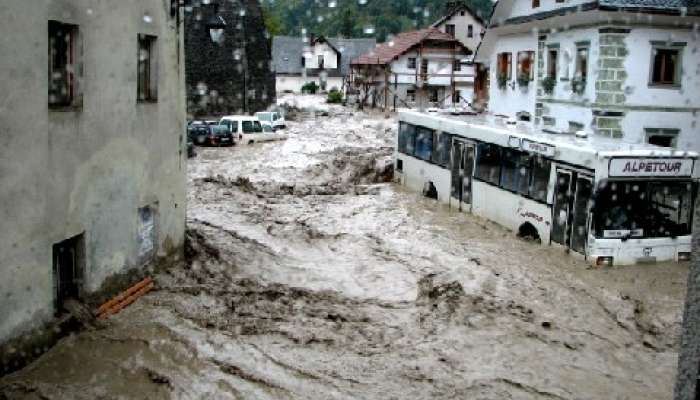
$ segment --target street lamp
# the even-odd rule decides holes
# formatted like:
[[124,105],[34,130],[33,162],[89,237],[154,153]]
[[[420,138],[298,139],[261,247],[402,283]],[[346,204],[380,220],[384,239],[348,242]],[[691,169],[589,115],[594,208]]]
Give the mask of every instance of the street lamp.
[[219,15],[219,4],[214,2],[214,13],[207,21],[206,26],[209,31],[210,37],[213,42],[219,44],[223,41],[224,33],[226,26],[226,22],[223,17]]

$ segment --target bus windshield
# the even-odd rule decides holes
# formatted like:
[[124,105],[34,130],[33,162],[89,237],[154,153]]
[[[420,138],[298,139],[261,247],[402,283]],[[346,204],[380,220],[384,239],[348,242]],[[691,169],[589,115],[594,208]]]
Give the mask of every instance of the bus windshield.
[[692,201],[693,185],[689,182],[609,181],[596,194],[595,203],[594,230],[597,238],[634,238],[673,237],[691,234]]

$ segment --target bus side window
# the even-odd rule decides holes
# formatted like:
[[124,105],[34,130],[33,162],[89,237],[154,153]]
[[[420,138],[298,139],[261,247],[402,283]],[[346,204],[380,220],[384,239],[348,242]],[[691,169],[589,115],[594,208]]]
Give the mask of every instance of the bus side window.
[[447,168],[450,161],[451,139],[450,135],[444,132],[439,132],[437,131],[433,133],[433,150],[432,154],[431,161],[436,164]]
[[416,126],[402,122],[400,124],[398,138],[398,151],[401,153],[413,156],[414,151],[415,147],[416,131]]
[[548,185],[550,180],[551,170],[551,161],[538,156],[533,158],[532,183],[530,190],[530,196],[534,199],[539,201],[546,202],[548,191]]
[[480,179],[493,184],[499,185],[500,172],[501,168],[501,150],[500,146],[484,143],[480,143],[478,146],[477,163],[477,168],[475,176]]

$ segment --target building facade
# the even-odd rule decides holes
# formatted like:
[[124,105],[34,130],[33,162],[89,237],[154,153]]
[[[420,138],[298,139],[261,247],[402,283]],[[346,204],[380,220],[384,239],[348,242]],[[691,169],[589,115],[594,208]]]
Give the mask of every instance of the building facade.
[[570,0],[565,2],[560,0],[523,1],[503,0],[496,5],[489,27],[475,59],[489,69],[488,111],[531,121],[554,133],[583,130],[633,143],[648,143],[688,150],[700,150],[700,138],[697,134],[700,117],[700,96],[696,95],[700,87],[698,37],[699,11],[693,0],[678,0],[663,2],[648,0]]
[[471,102],[474,86],[474,68],[469,59],[472,52],[453,36],[436,28],[426,29],[398,34],[391,41],[380,45],[352,61],[351,80],[353,89],[358,92],[359,102],[387,108],[410,108],[443,107]]
[[470,7],[463,3],[457,2],[448,2],[446,8],[446,14],[431,26],[453,36],[463,44],[467,48],[475,51],[479,45],[482,37],[485,32],[485,28],[486,24],[484,19]]
[[276,77],[276,87],[278,92],[290,92],[299,93],[307,82],[315,82],[321,90],[329,90],[333,88],[344,90],[351,60],[372,49],[376,46],[376,39],[350,39],[317,37],[311,36],[305,37],[275,36],[273,40],[272,51]]
[[11,357],[23,356],[21,344],[3,348],[17,338],[32,340],[32,331],[46,326],[63,313],[68,298],[86,299],[124,289],[114,282],[127,281],[148,266],[167,259],[174,262],[183,256],[185,221],[185,177],[186,171],[183,43],[181,24],[182,9],[161,0],[123,0],[115,3],[92,0],[53,0],[37,2],[13,0],[0,2],[0,21],[4,27],[0,42],[0,52],[9,56],[0,58],[0,131],[0,218],[5,228],[0,236],[0,373],[17,366]]
[[[235,114],[249,114],[266,109],[275,102],[275,78],[272,70],[270,37],[265,28],[260,3],[256,0],[247,0],[240,2],[221,0],[192,4],[185,16],[185,44],[186,62],[187,108],[190,117],[217,116]],[[223,24],[221,34],[212,37],[213,23]]]

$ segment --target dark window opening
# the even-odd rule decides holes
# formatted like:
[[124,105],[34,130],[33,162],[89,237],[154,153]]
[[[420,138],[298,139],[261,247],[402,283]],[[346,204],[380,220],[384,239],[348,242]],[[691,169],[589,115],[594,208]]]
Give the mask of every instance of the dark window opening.
[[407,89],[406,95],[407,99],[407,101],[415,102],[416,98],[416,93],[415,89]]
[[415,147],[416,133],[416,127],[413,125],[401,122],[403,123],[400,123],[398,141],[398,152],[412,156],[413,156]]
[[550,49],[548,52],[547,76],[548,77],[553,79],[557,79],[557,73],[558,65],[557,67],[558,57],[558,50]]
[[532,8],[535,8],[540,7],[540,0],[532,0]]
[[403,170],[403,160],[399,159],[397,159],[396,166],[396,170],[400,172],[404,171]]
[[416,69],[416,58],[410,57],[412,58],[408,58],[407,63],[407,68],[410,69]]
[[497,57],[498,57],[497,67],[498,75],[503,76],[508,80],[512,80],[512,53],[499,53]]
[[421,59],[421,66],[420,73],[421,75],[424,80],[427,79],[428,70],[429,60],[427,59]]
[[497,185],[499,185],[500,175],[500,171],[502,162],[501,147],[496,145],[485,143],[478,144],[477,153],[477,164],[475,176],[484,181]]
[[680,49],[670,49],[654,48],[653,65],[651,84],[655,84],[670,85],[678,83],[680,64]]
[[137,100],[140,102],[151,102],[157,100],[157,79],[156,40],[156,36],[139,35],[138,40],[138,66],[137,89]]
[[445,27],[445,32],[453,37],[455,36],[455,25],[453,24],[447,24]]
[[526,195],[529,193],[530,180],[531,174],[531,156],[526,153],[510,149],[503,149],[503,160],[501,172],[501,180],[500,184],[504,189]]
[[534,80],[534,51],[523,51],[518,53],[518,77],[525,77],[530,80]]
[[49,39],[48,56],[49,63],[48,68],[48,94],[50,107],[64,107],[73,105],[77,94],[77,84],[76,73],[78,66],[77,58],[78,52],[77,40],[78,28],[76,25],[65,24],[57,21],[48,21],[48,28]]
[[415,157],[416,157],[425,161],[430,161],[432,156],[433,146],[433,131],[429,129],[421,127],[416,128],[416,138]]
[[84,233],[74,237],[53,245],[54,303],[54,310],[57,315],[66,311],[65,306],[66,301],[70,299],[78,300],[81,296],[84,270]]
[[320,69],[324,69],[324,57],[323,55],[319,55],[318,58],[318,68]]
[[468,38],[472,38],[473,36],[473,25],[469,24],[468,26],[467,35]]
[[435,103],[437,103],[439,100],[439,94],[438,89],[431,89],[429,93],[429,101]]
[[589,53],[589,47],[581,47],[577,49],[576,58],[576,70],[575,77],[583,81],[587,80],[588,63]]

